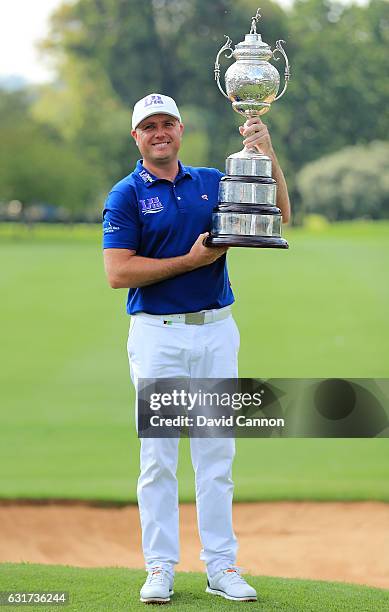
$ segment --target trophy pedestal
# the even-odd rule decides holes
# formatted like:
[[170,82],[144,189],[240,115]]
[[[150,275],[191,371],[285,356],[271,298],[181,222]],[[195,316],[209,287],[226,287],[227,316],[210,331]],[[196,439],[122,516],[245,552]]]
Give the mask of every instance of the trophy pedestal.
[[239,247],[262,248],[277,248],[288,249],[289,246],[286,240],[282,238],[268,237],[251,237],[247,236],[241,237],[234,235],[224,234],[226,235],[214,236],[216,237],[209,236],[204,243],[206,247]]
[[282,218],[281,211],[276,205],[276,182],[272,177],[272,163],[270,158],[250,150],[244,149],[240,152],[232,155],[226,160],[226,169],[227,175],[222,178],[219,187],[219,202],[212,213],[212,228],[209,236],[205,241],[205,246],[233,246],[257,248],[288,248],[288,242],[281,237]]

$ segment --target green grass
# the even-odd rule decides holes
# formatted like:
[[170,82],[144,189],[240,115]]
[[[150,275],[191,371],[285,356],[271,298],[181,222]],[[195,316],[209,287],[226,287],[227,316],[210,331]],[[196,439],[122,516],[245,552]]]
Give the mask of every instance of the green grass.
[[[126,352],[127,318],[125,311],[126,290],[113,291],[106,285],[103,270],[99,228],[76,226],[70,231],[59,226],[30,229],[0,225],[0,251],[2,264],[0,276],[2,333],[0,381],[1,394],[0,417],[0,498],[70,498],[135,501],[138,466],[138,444],[133,427],[133,392],[129,377]],[[229,255],[230,274],[236,297],[234,312],[241,331],[240,375],[258,377],[389,377],[388,343],[389,335],[389,285],[387,275],[389,260],[389,223],[358,223],[333,225],[320,231],[289,229],[290,251],[231,249]],[[236,500],[273,499],[376,499],[389,501],[389,443],[387,439],[355,440],[257,440],[239,440],[234,470]],[[181,499],[193,500],[193,479],[188,450],[188,441],[184,439],[179,469]]]
[[[64,609],[70,612],[83,610],[93,612],[101,610],[119,611],[132,610],[145,610],[144,604],[139,602],[139,590],[144,580],[145,575],[143,571],[120,568],[84,569],[63,566],[52,566],[21,564],[2,564],[0,568],[0,591],[65,591],[69,592],[70,604],[63,608],[56,606],[28,606],[28,610],[55,610]],[[259,595],[259,602],[248,604],[251,609],[266,612],[348,612],[384,612],[389,610],[389,591],[375,588],[331,582],[286,579],[263,577],[252,577],[248,580],[256,588]],[[242,610],[242,604],[229,601],[205,593],[206,580],[204,574],[196,573],[177,573],[175,581],[175,593],[172,597],[171,607],[184,612],[199,610]],[[12,609],[9,605],[4,609]]]

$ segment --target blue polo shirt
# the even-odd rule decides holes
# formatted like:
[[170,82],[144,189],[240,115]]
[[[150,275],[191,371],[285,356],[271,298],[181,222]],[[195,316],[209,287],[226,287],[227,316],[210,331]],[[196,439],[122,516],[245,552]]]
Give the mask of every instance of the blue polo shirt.
[[[103,214],[103,248],[122,248],[135,250],[137,255],[153,258],[169,258],[187,254],[199,235],[211,229],[212,210],[217,203],[219,181],[223,175],[218,169],[183,166],[179,161],[179,172],[174,182],[153,176],[143,166],[139,160],[134,171],[115,185],[110,192],[105,203]],[[231,304],[235,300],[229,282],[225,254],[214,263],[145,287],[128,289],[127,314],[134,314],[141,311],[152,314],[171,314],[221,308]]]

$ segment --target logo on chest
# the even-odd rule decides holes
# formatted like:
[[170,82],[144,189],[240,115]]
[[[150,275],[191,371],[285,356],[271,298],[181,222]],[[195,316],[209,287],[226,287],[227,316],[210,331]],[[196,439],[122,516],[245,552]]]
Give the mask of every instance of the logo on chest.
[[154,198],[149,198],[144,200],[140,200],[142,214],[146,215],[147,214],[155,214],[161,212],[164,208],[163,204],[161,202],[158,197],[152,197]]

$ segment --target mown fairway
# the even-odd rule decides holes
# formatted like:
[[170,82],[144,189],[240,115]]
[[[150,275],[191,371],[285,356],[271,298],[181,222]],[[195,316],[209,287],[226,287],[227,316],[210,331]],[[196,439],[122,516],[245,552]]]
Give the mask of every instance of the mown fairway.
[[[120,568],[92,569],[23,564],[19,565],[3,564],[0,568],[0,591],[65,591],[69,593],[69,604],[63,608],[70,612],[83,610],[93,612],[100,610],[144,610],[144,604],[139,602],[139,590],[145,578],[145,572]],[[256,588],[259,595],[259,602],[250,604],[250,609],[266,612],[364,612],[382,612],[389,609],[389,592],[385,590],[333,582],[297,580],[263,577],[251,577],[249,582]],[[230,610],[241,610],[243,604],[230,601],[205,593],[206,580],[205,574],[195,573],[177,573],[171,607],[184,612]],[[58,610],[63,606],[43,606],[45,610]],[[42,610],[42,606],[32,606],[28,605],[28,611]]]
[[[30,232],[0,227],[2,352],[1,363],[0,497],[47,497],[134,500],[138,467],[138,445],[132,421],[133,393],[129,379],[126,351],[127,317],[125,313],[125,290],[113,291],[107,286],[103,271],[99,229],[95,228],[76,228],[71,232],[55,227]],[[320,232],[289,230],[290,251],[230,249],[229,259],[230,274],[237,301],[234,310],[241,332],[240,375],[258,377],[389,377],[388,347],[389,331],[389,286],[387,275],[389,260],[389,224],[355,224],[334,226]],[[235,467],[236,499],[388,499],[389,447],[388,439],[342,440],[240,440]],[[182,500],[193,499],[193,484],[188,452],[180,454],[180,488]]]

